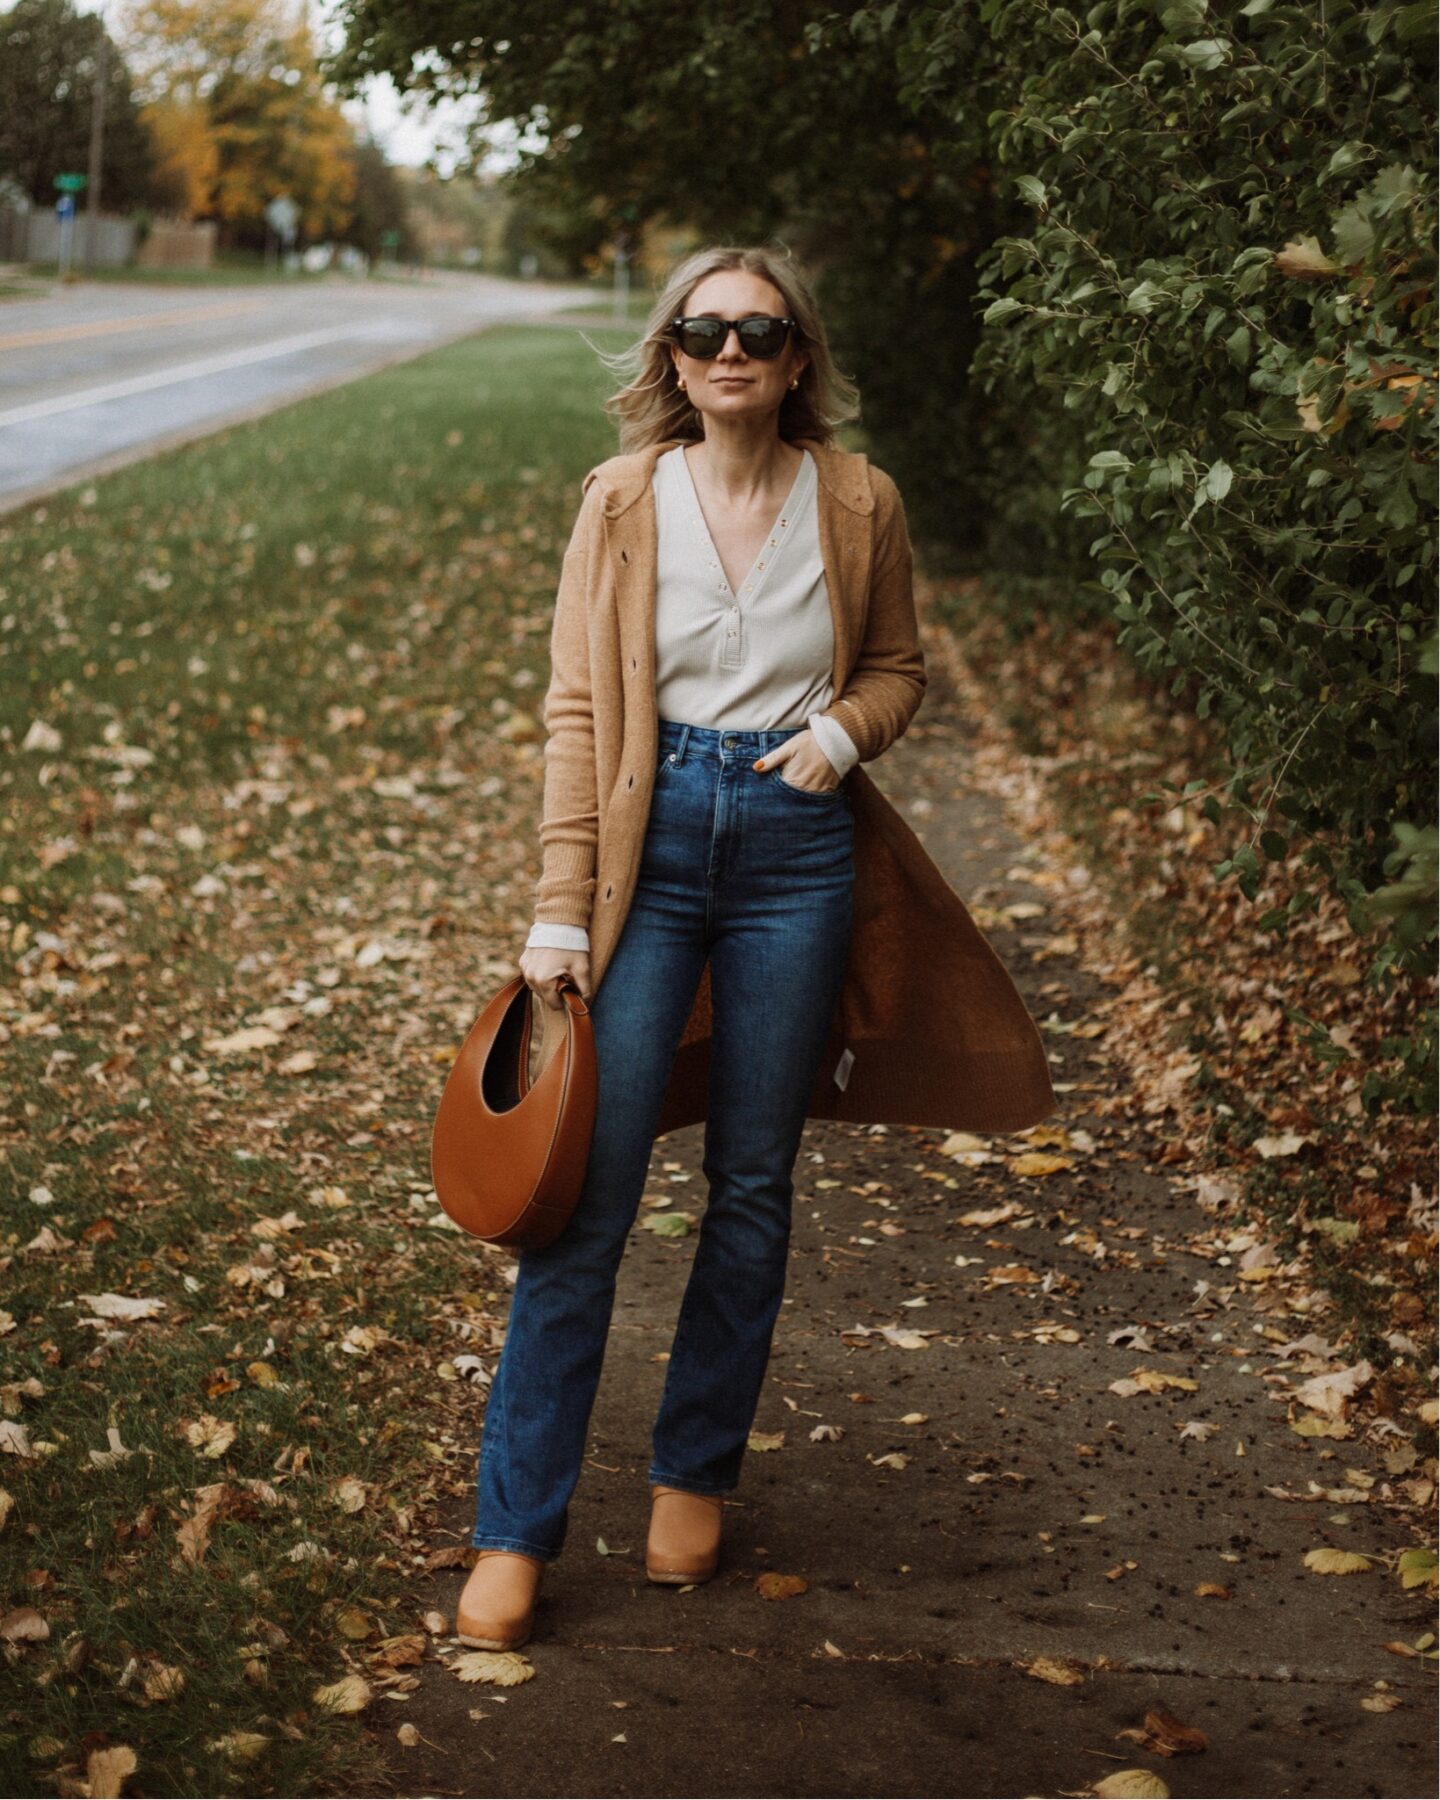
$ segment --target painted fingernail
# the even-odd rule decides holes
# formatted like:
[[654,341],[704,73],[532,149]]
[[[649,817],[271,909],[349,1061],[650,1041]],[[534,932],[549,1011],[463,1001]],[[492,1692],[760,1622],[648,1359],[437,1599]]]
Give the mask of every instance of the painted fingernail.
[[764,769],[764,759],[762,758],[756,760],[752,766],[754,770],[759,771]]

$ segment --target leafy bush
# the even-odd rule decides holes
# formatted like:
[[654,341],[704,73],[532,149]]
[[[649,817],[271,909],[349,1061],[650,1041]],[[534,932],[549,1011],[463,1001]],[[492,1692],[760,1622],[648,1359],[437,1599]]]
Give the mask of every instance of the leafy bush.
[[[1028,0],[946,1],[919,8],[872,7],[850,30],[895,32],[905,97],[933,112],[948,100],[960,155],[990,155],[1032,213],[1027,228],[1000,235],[982,261],[986,331],[971,371],[1025,420],[1011,467],[1044,467],[1061,480],[1060,509],[1088,527],[1094,573],[1081,598],[1104,597],[1138,666],[1223,726],[1233,770],[1203,809],[1218,820],[1223,797],[1235,808],[1237,844],[1216,870],[1254,897],[1261,863],[1306,842],[1305,861],[1348,899],[1354,924],[1393,923],[1373,978],[1418,969],[1435,936],[1435,690],[1423,653],[1433,631],[1436,366],[1433,4],[1211,7],[1193,0],[1158,6],[1104,0],[1081,13]],[[1000,526],[1016,539],[1049,522],[1050,494],[1011,480]],[[1409,1047],[1414,1100],[1429,1104],[1434,1012],[1425,1044]]]

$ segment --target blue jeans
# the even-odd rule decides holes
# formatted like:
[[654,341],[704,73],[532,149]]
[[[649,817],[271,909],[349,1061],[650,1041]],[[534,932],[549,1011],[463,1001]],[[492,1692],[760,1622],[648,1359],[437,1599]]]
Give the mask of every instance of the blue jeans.
[[795,730],[723,731],[661,719],[656,777],[637,884],[622,932],[591,1006],[598,1067],[598,1113],[584,1181],[573,1217],[552,1245],[521,1252],[505,1342],[487,1402],[480,1449],[474,1545],[554,1559],[563,1544],[612,1316],[617,1269],[644,1190],[664,1089],[708,956],[713,1000],[712,1047],[703,1158],[708,1194],[653,1430],[650,1481],[711,1495],[735,1488],[762,1385],[787,1273],[794,1167],[810,1092],[844,975],[852,921],[853,813],[848,788],[806,791],[750,766]]

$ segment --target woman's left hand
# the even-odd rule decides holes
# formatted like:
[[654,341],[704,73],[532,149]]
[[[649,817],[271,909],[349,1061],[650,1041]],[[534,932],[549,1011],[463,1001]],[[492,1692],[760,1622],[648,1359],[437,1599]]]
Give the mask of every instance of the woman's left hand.
[[819,791],[827,791],[839,786],[841,777],[808,727],[755,762],[753,766],[757,772],[772,770],[783,764],[787,765],[783,780],[794,786]]

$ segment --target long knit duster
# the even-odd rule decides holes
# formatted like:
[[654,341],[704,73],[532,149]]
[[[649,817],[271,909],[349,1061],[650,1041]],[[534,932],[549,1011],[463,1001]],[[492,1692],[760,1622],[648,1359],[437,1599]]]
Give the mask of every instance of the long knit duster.
[[[912,589],[912,559],[902,502],[893,480],[864,457],[804,439],[817,464],[820,542],[834,626],[833,702],[823,710],[842,724],[861,754],[848,778],[854,817],[854,924],[843,983],[807,1106],[808,1117],[1004,1132],[1022,1129],[1049,1116],[1057,1106],[1041,1037],[1003,963],[915,835],[863,768],[904,734],[927,686]],[[670,439],[598,464],[585,478],[582,503],[563,562],[551,635],[552,674],[542,710],[547,736],[535,919],[586,926],[591,937],[591,994],[598,996],[633,899],[659,752],[654,663],[657,529],[652,477],[656,458],[682,440]],[[707,963],[669,1078],[657,1133],[702,1120],[707,1109],[712,1007]],[[563,1015],[546,1007],[542,1062],[557,1048]]]

